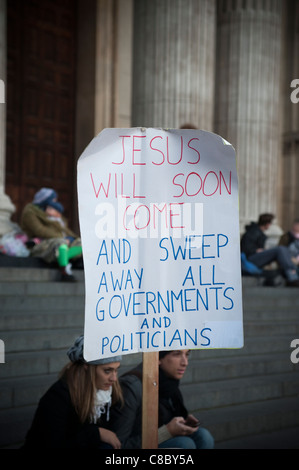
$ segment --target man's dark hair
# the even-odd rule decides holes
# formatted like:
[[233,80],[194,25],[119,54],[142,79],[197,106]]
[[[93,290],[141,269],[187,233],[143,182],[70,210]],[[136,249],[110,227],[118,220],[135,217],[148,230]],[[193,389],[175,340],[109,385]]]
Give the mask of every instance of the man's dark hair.
[[258,224],[259,226],[263,226],[269,224],[271,224],[273,220],[276,217],[273,214],[269,213],[264,213],[266,214],[261,214],[259,217]]

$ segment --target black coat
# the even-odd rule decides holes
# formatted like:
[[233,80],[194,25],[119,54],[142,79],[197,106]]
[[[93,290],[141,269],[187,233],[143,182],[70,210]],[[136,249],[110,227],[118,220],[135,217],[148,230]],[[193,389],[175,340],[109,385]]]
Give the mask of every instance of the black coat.
[[248,258],[252,255],[256,253],[258,249],[264,249],[265,243],[267,238],[263,231],[262,231],[257,223],[252,222],[251,224],[246,226],[246,231],[241,239],[241,252],[245,253],[246,257]]
[[[122,388],[125,404],[121,407],[116,406],[111,409],[110,415],[109,428],[117,434],[122,444],[122,448],[133,449],[141,448],[142,410],[142,363],[134,369],[120,377],[120,383]],[[183,403],[183,398],[179,389],[179,380],[167,379],[159,368],[159,428],[177,416],[182,416],[186,418],[188,413]]]
[[37,409],[30,429],[27,434],[25,443],[22,449],[65,448],[87,449],[89,448],[94,449],[101,448],[102,442],[100,438],[99,428],[97,424],[88,423],[82,424],[71,402],[71,399],[67,384],[61,380],[57,380],[50,388],[41,399]]

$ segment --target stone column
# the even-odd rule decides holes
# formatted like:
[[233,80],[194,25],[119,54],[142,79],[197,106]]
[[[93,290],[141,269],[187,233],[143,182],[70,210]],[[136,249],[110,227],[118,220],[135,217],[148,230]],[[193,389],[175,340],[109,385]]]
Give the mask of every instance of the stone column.
[[5,193],[5,162],[6,154],[5,150],[6,148],[5,144],[6,140],[6,103],[5,105],[6,93],[6,49],[6,0],[0,0],[0,71],[1,87],[0,114],[0,236],[11,230],[10,218],[15,210],[15,208],[10,199]]
[[283,188],[282,197],[282,223],[284,230],[289,230],[292,225],[294,220],[299,218],[299,112],[299,58],[298,54],[299,46],[299,0],[287,0],[283,2],[285,10],[284,19],[284,48],[282,56],[283,85],[282,90],[284,100],[283,147],[283,155],[282,170],[283,180],[282,184]]
[[106,127],[113,127],[114,123],[115,97],[114,91],[115,89],[115,44],[114,40],[116,32],[115,29],[115,2],[108,0],[96,0],[96,45],[95,76],[95,135]]
[[131,122],[131,82],[132,30],[132,21],[133,11],[132,0],[96,0],[96,41],[95,78],[95,135],[106,127],[130,127]]
[[236,149],[240,191],[240,227],[242,231],[245,224],[251,220],[256,221],[260,213],[269,212],[277,214],[278,200],[280,196],[279,185],[279,161],[281,153],[280,122],[281,117],[280,94],[280,62],[281,46],[282,4],[281,0],[256,1],[252,0],[218,0],[218,8],[217,71],[215,125],[215,131],[228,140]]
[[134,7],[134,40],[132,125],[139,127],[152,127],[177,128],[188,123],[196,127],[208,130],[213,129],[215,36],[215,21],[216,9],[214,0],[135,0]]

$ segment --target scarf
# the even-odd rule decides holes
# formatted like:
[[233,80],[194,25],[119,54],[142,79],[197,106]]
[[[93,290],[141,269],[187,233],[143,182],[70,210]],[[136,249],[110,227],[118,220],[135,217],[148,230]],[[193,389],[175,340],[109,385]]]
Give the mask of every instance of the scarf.
[[107,406],[107,421],[109,421],[110,415],[111,399],[112,391],[112,387],[111,387],[106,391],[102,390],[98,390],[96,393],[94,409],[93,418],[93,422],[96,423],[103,413],[104,414],[106,411],[106,404]]

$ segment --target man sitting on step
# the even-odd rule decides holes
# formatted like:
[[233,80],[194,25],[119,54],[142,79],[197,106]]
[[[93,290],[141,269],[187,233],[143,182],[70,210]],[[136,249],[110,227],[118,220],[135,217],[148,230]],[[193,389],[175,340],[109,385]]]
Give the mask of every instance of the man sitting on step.
[[241,239],[241,253],[244,253],[249,261],[259,268],[261,268],[274,261],[276,261],[280,267],[286,279],[286,285],[290,287],[299,287],[299,277],[289,251],[286,246],[277,246],[269,249],[265,249],[265,244],[267,237],[264,232],[268,230],[274,218],[273,214],[264,213],[260,215],[257,223],[252,222],[251,224],[246,226],[246,231]]
[[[159,351],[159,409],[158,448],[204,449],[212,449],[214,445],[214,439],[208,430],[200,426],[199,421],[192,415],[188,413],[185,407],[179,385],[188,365],[189,350],[176,350],[172,351]],[[110,416],[109,428],[118,435],[124,449],[128,448],[135,449],[141,448],[142,392],[142,363],[136,368],[126,373],[119,379],[122,389],[124,401],[124,405],[114,407]]]

